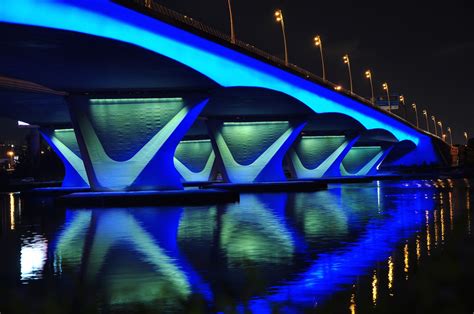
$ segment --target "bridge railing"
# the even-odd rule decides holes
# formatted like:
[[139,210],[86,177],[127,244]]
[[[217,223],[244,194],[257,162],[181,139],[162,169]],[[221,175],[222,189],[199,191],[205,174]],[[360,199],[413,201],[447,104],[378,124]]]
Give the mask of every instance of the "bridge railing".
[[361,102],[397,119],[401,120],[424,133],[425,131],[415,126],[411,122],[392,112],[379,108],[367,99],[343,88],[332,82],[323,79],[319,76],[292,63],[287,63],[282,59],[275,56],[252,45],[237,39],[233,42],[229,35],[218,30],[188,16],[180,13],[158,3],[153,0],[111,0],[117,3],[130,7],[134,7],[152,15],[157,15],[158,18],[170,19],[183,25],[190,27],[216,39],[218,39],[242,49],[247,52],[265,59],[270,62],[276,65],[292,72],[296,73],[305,78],[334,89],[343,94],[356,99]]

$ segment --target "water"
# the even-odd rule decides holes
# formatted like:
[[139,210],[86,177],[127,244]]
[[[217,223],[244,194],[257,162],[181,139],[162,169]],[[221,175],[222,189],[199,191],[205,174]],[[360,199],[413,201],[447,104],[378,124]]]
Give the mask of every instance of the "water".
[[[51,207],[47,201],[41,206],[30,204],[18,194],[3,194],[0,198],[1,223],[0,236],[0,313],[101,313],[118,312],[201,313],[212,312],[235,313],[360,313],[450,309],[468,310],[473,301],[459,297],[464,289],[459,283],[470,283],[472,264],[465,265],[473,257],[472,218],[469,181],[437,181],[377,182],[365,184],[331,185],[328,190],[313,193],[243,194],[239,204],[191,207],[165,207],[61,209]],[[435,274],[441,274],[438,282]]]

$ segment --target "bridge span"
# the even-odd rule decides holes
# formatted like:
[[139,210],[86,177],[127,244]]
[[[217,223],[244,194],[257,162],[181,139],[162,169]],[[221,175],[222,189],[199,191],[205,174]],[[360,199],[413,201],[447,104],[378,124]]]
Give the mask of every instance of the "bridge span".
[[145,1],[17,0],[3,0],[0,7],[0,115],[38,125],[44,138],[61,158],[67,171],[63,186],[90,186],[94,190],[182,189],[184,181],[208,181],[218,177],[233,183],[248,183],[331,177],[375,175],[385,167],[410,166],[425,164],[443,165],[447,163],[447,144],[391,113],[375,107],[366,100],[347,92],[334,90],[333,85],[292,65],[286,66],[279,61],[241,42],[232,43],[222,34],[208,31],[198,22]]

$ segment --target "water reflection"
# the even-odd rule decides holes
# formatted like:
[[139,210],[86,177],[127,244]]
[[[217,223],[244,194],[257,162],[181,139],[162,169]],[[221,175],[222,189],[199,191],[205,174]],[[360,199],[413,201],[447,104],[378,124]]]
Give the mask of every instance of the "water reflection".
[[[343,302],[344,311],[364,312],[364,299],[375,309],[388,297],[396,296],[401,283],[411,279],[418,267],[449,240],[460,207],[465,206],[468,215],[466,229],[471,229],[469,188],[452,181],[414,181],[404,182],[343,185],[335,185],[326,191],[311,193],[242,195],[240,203],[216,206],[120,208],[67,210],[62,214],[48,211],[44,219],[31,212],[28,219],[22,219],[19,195],[7,194],[2,211],[2,226],[7,223],[9,236],[0,243],[14,253],[8,258],[19,264],[17,275],[19,282],[27,284],[42,282],[52,291],[71,297],[70,303],[78,311],[91,312],[101,311],[218,312],[270,312],[277,309],[283,312],[298,312],[316,307],[321,308],[339,291],[349,291]],[[44,224],[51,219],[59,222]],[[10,235],[19,238],[16,243]]]

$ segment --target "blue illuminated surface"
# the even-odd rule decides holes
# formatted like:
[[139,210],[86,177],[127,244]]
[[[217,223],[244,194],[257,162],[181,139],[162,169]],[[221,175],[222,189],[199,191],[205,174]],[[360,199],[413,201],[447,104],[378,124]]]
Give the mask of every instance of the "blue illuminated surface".
[[[159,21],[142,15],[108,1],[41,1],[25,0],[15,1],[11,0],[0,3],[0,21],[48,27],[79,32],[118,40],[140,46],[168,57],[189,66],[225,87],[237,86],[260,87],[285,93],[299,100],[318,113],[339,112],[353,117],[368,129],[381,128],[389,131],[399,140],[409,140],[417,144],[423,142],[421,149],[424,155],[421,161],[411,155],[407,160],[419,162],[437,162],[437,157],[428,137],[393,119],[384,114],[331,90],[310,82],[270,65]],[[233,69],[225,72],[221,69]]]
[[[14,236],[20,231],[19,240],[12,243],[19,250],[4,258],[16,260],[21,267],[8,273],[29,289],[46,288],[52,296],[62,295],[63,305],[57,304],[64,311],[70,300],[79,298],[79,311],[98,309],[126,312],[159,308],[161,312],[237,312],[269,313],[274,309],[286,313],[299,313],[329,304],[329,300],[342,294],[344,303],[354,284],[358,304],[371,294],[372,273],[378,271],[378,296],[382,304],[382,295],[395,292],[387,290],[387,261],[395,261],[394,287],[401,287],[401,283],[412,284],[406,277],[414,278],[423,263],[444,250],[442,245],[446,239],[452,239],[462,224],[468,233],[466,215],[459,216],[470,197],[462,180],[378,182],[363,184],[331,185],[328,190],[311,193],[289,193],[243,194],[239,203],[189,207],[90,208],[47,212],[50,222],[23,233],[30,220],[16,216],[17,221],[3,221],[12,224],[8,234]],[[13,212],[19,208],[15,198],[10,201]],[[403,248],[409,246],[408,253],[404,263]],[[88,292],[77,297],[77,289],[83,289]]]

